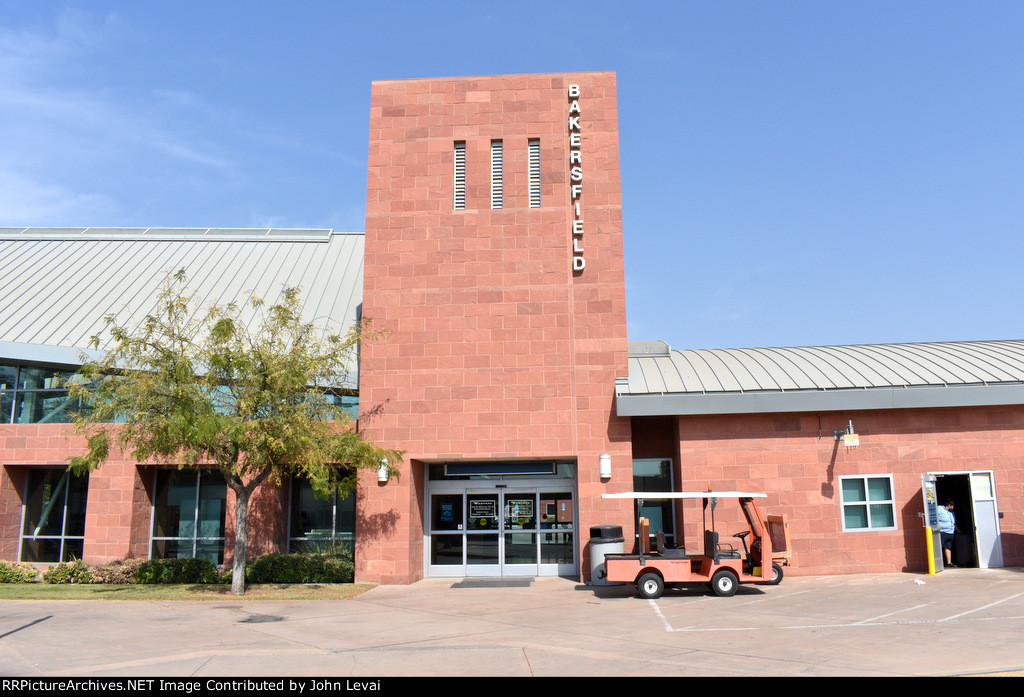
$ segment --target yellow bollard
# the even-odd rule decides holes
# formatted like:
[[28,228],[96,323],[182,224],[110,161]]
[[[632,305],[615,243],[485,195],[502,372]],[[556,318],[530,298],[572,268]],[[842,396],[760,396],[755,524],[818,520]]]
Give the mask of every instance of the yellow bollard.
[[931,526],[925,526],[927,555],[928,563],[928,575],[936,575],[935,567],[933,538]]

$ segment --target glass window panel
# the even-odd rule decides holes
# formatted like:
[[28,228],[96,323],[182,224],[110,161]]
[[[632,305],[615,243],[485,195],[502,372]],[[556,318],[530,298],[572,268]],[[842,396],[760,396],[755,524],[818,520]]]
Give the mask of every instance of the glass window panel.
[[572,495],[566,491],[557,493],[540,493],[541,529],[567,529],[572,528],[574,519]]
[[34,563],[55,563],[61,561],[61,540],[58,538],[39,538],[34,540],[29,538],[24,538],[22,543],[21,558],[22,561]]
[[220,564],[223,560],[226,501],[226,484],[218,472],[187,470],[157,470],[154,489],[152,557],[157,558],[189,558],[194,554],[202,558],[207,558]]
[[53,372],[54,371],[42,368],[26,366],[22,366],[18,374],[17,389],[42,389],[53,386],[52,382]]
[[194,524],[197,472],[169,470],[159,470],[156,474],[156,491],[154,499],[154,537],[193,537]]
[[197,536],[203,538],[224,537],[226,505],[226,483],[219,473],[204,472],[200,478],[199,495],[198,525],[199,527]]
[[350,541],[354,539],[355,525],[355,497],[353,492],[340,499],[336,493],[324,498],[316,495],[311,484],[306,480],[293,478],[291,494],[291,513],[290,543],[292,551],[303,549],[324,551],[335,541]]
[[434,463],[427,466],[429,480],[489,480],[500,479],[511,480],[517,477],[556,479],[575,479],[575,463],[544,461],[542,462],[510,462],[488,463],[463,463],[458,466]]
[[0,390],[11,390],[15,387],[17,376],[17,367],[14,365],[4,364],[0,364]]
[[223,564],[223,554],[224,544],[223,540],[199,540],[196,544],[195,558],[204,559],[208,559],[218,565]]
[[193,544],[192,540],[185,541],[177,539],[165,539],[163,540],[154,540],[152,545],[151,558],[157,559],[191,558],[193,550]]
[[844,502],[859,502],[866,501],[865,489],[863,479],[855,478],[842,479],[842,496]]
[[467,503],[468,515],[468,522],[467,529],[472,530],[481,530],[496,529],[498,525],[498,496],[486,494],[469,494]]
[[[671,468],[671,460],[663,459],[641,459],[633,461],[633,479],[635,491],[662,492],[672,491]],[[650,531],[653,537],[660,530],[671,538],[674,532],[674,503],[670,500],[657,501],[647,501],[638,514],[650,520]]]
[[868,501],[888,501],[892,500],[892,495],[889,477],[882,478],[869,478],[867,482]]
[[449,530],[461,530],[463,525],[463,494],[432,495],[431,529],[435,531]]
[[51,389],[66,388],[67,384],[76,376],[76,370],[64,370],[53,368],[26,366],[21,366],[16,384],[18,389]]
[[471,565],[492,564],[498,564],[498,546],[499,539],[497,534],[475,534],[477,535],[466,535],[466,562]]
[[537,564],[537,542],[535,533],[530,533],[518,532],[505,534],[505,564]]
[[70,561],[83,558],[84,540],[80,539],[65,538],[64,543],[62,557],[61,561]]
[[307,539],[303,538],[293,538],[289,540],[289,551],[293,553],[324,553],[325,547],[330,545],[330,541],[326,541],[322,539],[317,539],[311,538]]
[[350,418],[355,419],[358,417],[358,396],[348,395],[339,395],[333,394],[329,396],[336,406],[340,407],[348,414]]
[[295,538],[305,536],[330,537],[334,524],[334,497],[322,498],[315,495],[311,485],[308,481],[295,479],[292,485],[292,519],[291,536]]
[[9,423],[13,421],[13,416],[14,392],[0,392],[0,423]]
[[650,505],[644,505],[640,512],[640,516],[648,519],[651,533],[654,534],[658,531],[664,531],[664,521],[670,517],[671,508],[667,505],[671,502],[665,501]]
[[88,489],[88,475],[77,476],[69,474],[68,490],[67,494],[64,532],[65,536],[84,536],[85,530],[86,509]]
[[14,423],[69,423],[73,421],[78,407],[79,400],[63,390],[52,390],[48,391],[15,392],[14,417]]
[[515,530],[536,529],[536,496],[531,494],[507,494],[504,501],[505,528]]
[[846,529],[859,529],[868,528],[867,507],[863,505],[848,505],[844,507],[844,524]]
[[541,563],[548,564],[570,564],[575,563],[573,547],[573,533],[569,532],[541,533]]
[[893,509],[890,504],[870,504],[870,524],[872,528],[894,527]]
[[633,460],[634,487],[635,491],[671,491],[671,485],[670,460]]
[[66,471],[55,469],[31,469],[28,474],[27,490],[25,499],[24,528],[23,533],[27,536],[55,536],[59,537],[62,533],[67,480]]
[[431,558],[430,563],[434,565],[461,565],[463,562],[463,536],[459,535],[433,535],[431,539]]
[[841,483],[844,523],[844,528],[848,530],[865,529],[878,529],[895,528],[896,524],[893,485],[891,477],[887,476],[841,477]]
[[26,473],[26,485],[24,501],[24,518],[21,549],[21,560],[32,562],[54,562],[65,561],[82,556],[88,481],[88,475],[72,475],[68,470],[40,468],[33,468]]
[[344,497],[336,497],[336,504],[335,535],[347,539],[354,539],[356,519],[356,499],[354,490]]
[[972,487],[975,498],[993,498],[992,479],[990,473],[972,473]]

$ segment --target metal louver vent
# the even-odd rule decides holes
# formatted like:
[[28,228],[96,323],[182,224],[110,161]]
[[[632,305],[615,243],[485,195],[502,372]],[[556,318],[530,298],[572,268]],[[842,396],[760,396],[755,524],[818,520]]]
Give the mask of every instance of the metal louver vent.
[[466,151],[464,142],[456,142],[454,145],[454,209],[463,211],[466,207]]
[[499,209],[503,207],[503,160],[502,141],[491,141],[491,209]]
[[531,140],[528,142],[529,154],[529,205],[532,209],[541,207],[541,189],[540,144],[540,140]]

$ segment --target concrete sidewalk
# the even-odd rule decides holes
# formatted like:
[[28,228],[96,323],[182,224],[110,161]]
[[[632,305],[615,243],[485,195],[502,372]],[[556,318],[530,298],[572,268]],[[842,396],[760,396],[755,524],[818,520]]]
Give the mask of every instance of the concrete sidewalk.
[[570,580],[546,578],[516,588],[429,578],[408,586],[381,586],[348,601],[220,601],[198,602],[142,601],[0,601],[0,675],[5,677],[368,676],[826,676],[967,675],[1024,669],[1024,574],[1021,569],[962,569],[933,576],[905,574],[788,578],[779,586],[744,586],[731,598],[712,597],[705,587],[668,592],[656,602],[637,598],[632,587],[591,587]]

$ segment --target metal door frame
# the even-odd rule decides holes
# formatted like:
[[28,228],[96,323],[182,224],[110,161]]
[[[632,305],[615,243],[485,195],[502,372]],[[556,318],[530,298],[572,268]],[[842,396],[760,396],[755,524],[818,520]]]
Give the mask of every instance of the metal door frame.
[[[576,576],[579,572],[580,543],[578,521],[578,493],[574,480],[525,479],[519,480],[500,480],[493,483],[477,480],[433,481],[428,484],[424,509],[424,572],[427,577],[501,576]],[[463,564],[435,565],[430,563],[432,538],[431,517],[434,495],[461,494],[463,498],[461,531],[441,533],[447,535],[462,535]],[[524,533],[535,534],[535,562],[531,564],[505,564],[505,535],[511,531],[505,528],[505,507],[506,495],[533,495],[535,526]],[[540,499],[544,493],[568,493],[572,500],[572,528],[548,530],[541,527]],[[497,496],[497,516],[500,522],[495,530],[484,533],[474,533],[467,529],[469,498],[474,494]],[[545,564],[541,562],[542,534],[573,533],[573,564]],[[498,534],[497,564],[467,564],[467,548],[468,538],[475,534]]]
[[[971,512],[974,523],[972,532],[979,568],[1001,568],[1004,564],[1002,549],[1001,530],[999,519],[999,512],[997,500],[995,470],[980,470],[930,471],[923,476],[933,477],[936,481],[939,477],[955,475],[968,476],[968,490],[971,502]],[[989,564],[987,559],[983,560],[981,542],[978,535],[978,509],[977,505],[979,501],[991,502],[996,543],[995,547],[998,552],[998,564]],[[973,474],[984,474],[988,476],[992,493],[991,497],[976,498]],[[942,555],[937,550],[936,555],[938,562],[937,567],[942,568]],[[941,505],[940,501],[936,501],[935,506]]]

